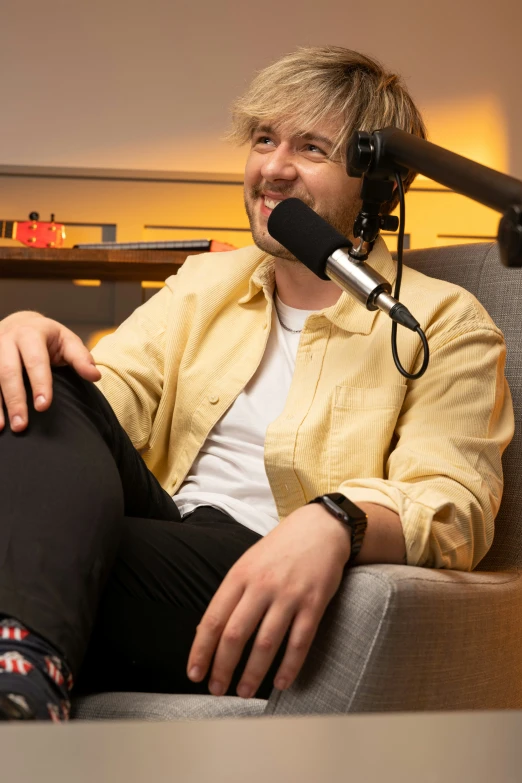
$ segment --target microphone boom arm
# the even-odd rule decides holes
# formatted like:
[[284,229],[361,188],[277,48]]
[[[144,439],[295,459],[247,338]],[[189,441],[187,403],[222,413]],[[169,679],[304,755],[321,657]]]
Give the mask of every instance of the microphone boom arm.
[[497,171],[394,127],[390,127],[370,133],[355,131],[348,145],[347,158],[347,169],[350,176],[367,176],[371,179],[390,179],[396,171],[414,170],[453,190],[503,214],[499,227],[498,239],[503,263],[509,266],[522,266],[522,181]]

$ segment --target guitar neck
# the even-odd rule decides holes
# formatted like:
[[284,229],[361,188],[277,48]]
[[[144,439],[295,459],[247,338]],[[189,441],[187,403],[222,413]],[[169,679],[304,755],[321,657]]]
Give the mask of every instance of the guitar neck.
[[155,249],[162,250],[210,250],[211,246],[211,241],[207,239],[196,240],[172,240],[158,241],[128,242],[120,243],[116,242],[94,243],[81,243],[73,246],[78,249],[98,249],[145,250],[151,250]]
[[16,237],[16,221],[0,221],[0,239],[5,238],[12,239]]

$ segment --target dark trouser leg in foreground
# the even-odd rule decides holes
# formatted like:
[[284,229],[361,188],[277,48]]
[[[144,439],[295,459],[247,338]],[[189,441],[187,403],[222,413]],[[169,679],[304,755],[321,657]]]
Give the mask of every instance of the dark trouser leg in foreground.
[[[28,430],[14,435],[8,426],[0,435],[0,615],[14,617],[52,644],[77,675],[94,629],[102,595],[103,601],[85,671],[85,681],[96,687],[92,673],[98,671],[104,682],[100,689],[110,685],[105,667],[99,665],[100,655],[124,648],[130,662],[117,669],[115,686],[149,689],[161,674],[162,689],[176,691],[183,681],[186,690],[199,690],[201,686],[191,684],[184,675],[188,649],[178,653],[184,667],[166,668],[154,655],[177,646],[176,639],[192,636],[205,607],[230,566],[259,537],[233,521],[225,523],[232,532],[222,540],[223,553],[215,564],[207,553],[210,532],[201,523],[182,523],[174,503],[148,470],[99,390],[68,368],[53,369],[54,399],[49,411],[37,414],[30,405]],[[147,622],[154,641],[144,657],[144,637],[131,631],[131,625]],[[183,568],[191,561],[185,554],[173,559],[179,547],[195,556],[186,575]],[[198,578],[198,568],[204,563],[212,579]],[[123,671],[137,676],[134,687]],[[149,686],[144,675],[146,671],[153,675]],[[227,556],[227,540],[232,542]]]
[[0,613],[15,617],[53,644],[76,671],[79,667],[93,626],[99,599],[118,549],[126,514],[179,520],[177,509],[149,472],[118,422],[106,400],[94,385],[83,380],[69,367],[53,370],[53,401],[48,412],[36,413],[29,404],[29,426],[24,432],[15,435],[8,425],[0,435]]

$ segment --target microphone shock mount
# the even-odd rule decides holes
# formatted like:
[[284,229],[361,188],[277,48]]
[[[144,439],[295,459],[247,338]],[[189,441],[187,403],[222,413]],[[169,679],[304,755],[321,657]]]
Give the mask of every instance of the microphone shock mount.
[[364,250],[364,242],[372,248],[380,230],[391,231],[396,231],[400,223],[396,216],[388,215],[382,215],[381,211],[384,204],[392,199],[394,186],[393,180],[364,176],[361,189],[362,207],[354,223],[353,234],[355,238],[360,238],[360,243],[358,247],[353,249],[350,255],[357,261],[365,261],[368,257],[368,252]]

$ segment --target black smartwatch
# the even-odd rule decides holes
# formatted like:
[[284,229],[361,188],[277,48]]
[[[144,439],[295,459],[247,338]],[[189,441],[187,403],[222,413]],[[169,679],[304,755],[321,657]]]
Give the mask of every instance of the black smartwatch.
[[367,516],[364,511],[354,504],[340,492],[322,495],[308,502],[313,503],[319,503],[325,507],[329,512],[350,529],[351,541],[351,553],[346,565],[350,565],[355,560],[361,549],[367,525]]

